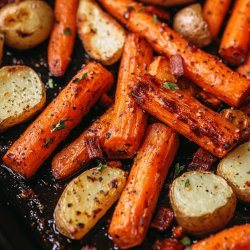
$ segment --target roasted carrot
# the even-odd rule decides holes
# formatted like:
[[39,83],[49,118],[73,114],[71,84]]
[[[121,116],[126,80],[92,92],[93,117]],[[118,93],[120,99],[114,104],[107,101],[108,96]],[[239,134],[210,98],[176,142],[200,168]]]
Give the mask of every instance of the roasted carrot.
[[245,250],[250,249],[250,224],[243,224],[245,225],[240,225],[232,227],[233,228],[226,229],[220,232],[215,235],[208,238],[200,241],[194,244],[189,248],[192,250],[216,250],[214,249],[223,250]]
[[58,77],[63,76],[67,68],[70,61],[70,57],[73,49],[75,39],[76,29],[76,14],[78,6],[78,0],[56,0],[55,5],[55,23],[51,35],[48,47],[48,63],[50,72],[54,75]]
[[250,52],[248,52],[248,55],[244,63],[237,68],[237,72],[244,76],[249,80],[250,80]]
[[167,124],[178,132],[199,145],[217,157],[223,157],[236,145],[239,139],[239,133],[237,128],[226,120],[224,119],[217,113],[204,106],[194,98],[180,90],[173,90],[169,89],[162,90],[155,85],[155,79],[148,75],[143,75],[145,76],[138,77],[136,85],[131,93],[137,104],[161,121]]
[[178,5],[187,4],[192,2],[195,0],[139,0],[142,2],[152,4],[164,6],[174,6]]
[[174,239],[173,239],[169,238],[171,239],[157,240],[156,241],[153,246],[153,250],[182,250],[183,248],[183,244],[180,242]]
[[98,63],[90,62],[81,70],[77,74],[70,82],[39,116],[26,130],[16,142],[12,145],[3,158],[4,163],[12,169],[24,177],[28,178],[35,174],[35,173],[42,164],[50,155],[62,140],[64,140],[69,133],[82,119],[84,115],[88,112],[90,108],[98,99],[98,98],[110,88],[113,82],[113,75],[99,64]]
[[250,0],[236,0],[231,16],[228,22],[222,38],[219,50],[219,53],[222,57],[224,59],[232,65],[238,65],[244,62],[247,55],[248,50],[250,41]]
[[109,126],[112,113],[112,108],[110,108],[86,130],[75,140],[60,152],[56,154],[52,161],[52,173],[55,178],[59,180],[64,179],[74,173],[90,161],[90,159],[86,145],[86,137],[91,136],[95,136],[99,139],[101,147],[103,145],[105,136]]
[[213,39],[217,38],[217,36],[219,32],[226,14],[230,6],[230,4],[231,0],[206,0],[203,9],[203,16],[208,25],[210,33]]
[[114,102],[114,101],[109,95],[105,93],[106,94],[102,94],[104,95],[99,99],[98,104],[99,102],[100,106],[108,108],[112,106]]
[[169,59],[163,56],[157,56],[153,58],[153,60],[149,66],[147,73],[148,73],[153,76],[160,80],[159,83],[163,86],[165,82],[176,83],[177,83],[178,87],[186,93],[200,100],[204,103],[215,108],[219,107],[222,104],[220,100],[208,93],[203,91],[203,90],[198,87],[191,81],[186,78],[182,77],[178,79],[173,75],[171,74],[170,69],[170,64]]
[[140,244],[144,239],[150,223],[158,198],[161,189],[171,164],[177,151],[179,144],[178,135],[170,128],[160,123],[156,123],[149,126],[146,135],[145,139],[138,153],[135,161],[132,167],[127,184],[115,209],[109,229],[109,233],[112,237],[113,241],[122,249],[132,247]]
[[170,21],[171,19],[170,13],[160,7],[155,6],[151,5],[149,5],[145,7],[146,8],[140,11],[145,11],[154,15],[155,15],[159,18],[164,21]]
[[147,73],[147,67],[151,61],[152,57],[152,50],[145,40],[137,35],[132,33],[127,36],[119,71],[118,80],[115,98],[114,110],[108,131],[108,135],[104,143],[104,148],[109,157],[118,159],[131,158],[135,155],[141,143],[146,126],[147,118],[146,114],[136,104],[130,94],[133,82],[137,75]]
[[246,79],[224,65],[220,60],[196,47],[192,46],[184,39],[165,24],[161,22],[156,18],[148,13],[138,11],[142,8],[142,5],[132,0],[99,0],[105,8],[132,31],[136,32],[145,37],[155,50],[160,53],[164,53],[168,57],[179,53],[183,57],[185,72],[185,76],[189,78],[207,92],[212,94],[232,106],[239,106],[249,94],[250,90],[250,82]]

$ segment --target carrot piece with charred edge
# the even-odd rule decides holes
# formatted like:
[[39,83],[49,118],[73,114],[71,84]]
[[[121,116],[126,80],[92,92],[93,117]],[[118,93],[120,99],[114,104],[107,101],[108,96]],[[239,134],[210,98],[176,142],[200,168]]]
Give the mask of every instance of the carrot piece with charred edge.
[[170,72],[175,76],[180,77],[184,75],[184,70],[183,59],[181,55],[177,54],[176,55],[170,56]]
[[42,164],[50,155],[63,139],[64,140],[69,133],[75,126],[79,124],[83,117],[102,94],[106,92],[111,86],[113,82],[113,75],[98,63],[90,62],[81,70],[77,74],[52,102],[47,107],[38,117],[26,130],[16,142],[12,145],[3,158],[3,162],[12,169],[24,177],[28,178],[35,174],[35,173]]
[[207,104],[211,106],[216,108],[220,106],[222,104],[220,100],[208,93],[203,91],[203,90],[198,87],[191,81],[186,78],[179,78],[177,82],[177,78],[173,75],[170,72],[170,60],[163,56],[158,56],[153,58],[153,60],[149,66],[147,73],[148,73],[153,76],[160,80],[159,83],[162,84],[165,82],[177,83],[177,84],[179,88],[192,96],[197,97],[195,98],[200,99]]
[[153,250],[182,250],[183,248],[183,244],[180,242],[174,239],[169,238],[171,239],[157,240],[156,240],[153,246]]
[[249,80],[250,80],[250,52],[249,50],[248,55],[244,63],[245,64],[240,65],[237,69],[237,72],[244,76],[245,77]]
[[250,0],[236,0],[231,16],[228,22],[222,38],[219,50],[219,53],[221,56],[223,58],[232,65],[238,65],[244,62],[248,51],[250,40]]
[[101,146],[99,138],[96,136],[86,136],[85,139],[85,143],[90,160],[98,158],[101,159],[103,159],[103,155]]
[[107,131],[110,124],[110,120],[112,115],[112,108],[110,108],[86,130],[75,140],[60,152],[53,157],[52,164],[52,173],[54,177],[58,180],[64,179],[79,170],[79,169],[90,161],[90,159],[85,142],[86,142],[86,137],[91,136],[96,136],[99,140],[101,146],[103,145],[105,136]]
[[132,167],[127,184],[121,195],[120,199],[113,215],[109,229],[109,233],[112,237],[113,241],[122,249],[132,247],[140,244],[144,239],[150,223],[157,201],[161,189],[171,164],[177,151],[179,145],[178,134],[176,133],[170,128],[160,123],[156,123],[149,126],[146,133],[145,139],[138,153],[135,161]]
[[48,47],[48,63],[50,72],[54,75],[58,77],[63,76],[67,69],[70,59],[74,44],[76,31],[76,16],[78,5],[79,0],[56,0],[55,5],[55,22],[52,31]]
[[149,113],[157,118],[161,121],[167,124],[178,132],[219,158],[224,156],[239,142],[239,136],[238,129],[233,125],[223,118],[217,113],[206,107],[192,97],[179,90],[160,89],[156,86],[154,78],[148,75],[145,75],[138,78],[132,93],[136,103]]
[[155,216],[150,226],[152,228],[154,228],[161,232],[163,232],[167,230],[171,224],[174,218],[174,213],[172,210],[172,209],[164,207],[160,207],[157,211]]
[[109,95],[105,93],[106,94],[102,94],[104,95],[99,99],[98,104],[99,102],[100,106],[104,107],[109,108],[113,105],[114,101],[113,100]]
[[144,39],[136,34],[130,33],[127,36],[119,71],[115,100],[114,110],[108,131],[109,136],[106,139],[104,143],[104,148],[109,158],[117,159],[132,158],[138,150],[142,140],[146,126],[147,118],[146,114],[138,107],[133,99],[130,95],[131,89],[134,83],[133,80],[138,75],[147,73],[147,67],[150,63],[152,59],[152,49]]
[[210,33],[213,39],[215,39],[217,36],[219,32],[222,25],[223,21],[230,6],[230,4],[231,0],[206,0],[203,9],[203,16],[208,25]]
[[154,49],[159,53],[163,53],[168,57],[179,53],[183,59],[185,72],[185,76],[189,78],[203,89],[203,90],[212,94],[231,106],[239,106],[249,94],[250,90],[250,83],[246,78],[239,76],[239,74],[230,69],[226,66],[217,58],[199,49],[189,45],[189,43],[165,24],[154,18],[148,13],[137,11],[142,8],[142,5],[132,0],[98,0],[108,12],[112,14],[131,31],[136,32],[145,37]]
[[212,250],[216,249],[225,250],[243,250],[250,249],[250,224],[243,224],[245,225],[240,225],[232,227],[233,228],[226,229],[206,239],[199,241],[191,246],[189,250]]
[[170,13],[165,10],[162,9],[162,8],[151,5],[147,5],[149,6],[146,6],[144,10],[141,11],[145,11],[151,14],[156,15],[156,16],[164,21],[170,21],[171,19]]

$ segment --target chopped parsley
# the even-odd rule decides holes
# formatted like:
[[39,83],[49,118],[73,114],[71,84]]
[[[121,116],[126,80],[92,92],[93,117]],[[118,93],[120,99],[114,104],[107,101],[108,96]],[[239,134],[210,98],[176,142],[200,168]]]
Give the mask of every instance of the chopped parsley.
[[142,7],[135,12],[138,13],[139,13],[146,9],[145,5],[144,7]]
[[156,24],[157,24],[158,20],[157,14],[156,16],[154,13],[153,18],[153,23]]
[[180,165],[178,162],[175,166],[174,173],[174,178],[178,177],[183,170],[185,169],[185,165]]
[[45,140],[45,144],[44,142],[43,147],[47,148],[45,147],[47,147],[54,142],[54,139],[52,138],[48,138],[46,139]]
[[163,87],[169,89],[174,90],[178,90],[179,88],[177,84],[169,82],[164,82],[163,85]]
[[100,163],[97,167],[97,170],[101,172],[103,170],[108,167],[106,166],[108,165]]
[[73,83],[76,83],[86,78],[88,74],[86,73],[84,73],[81,78],[75,78],[73,79]]
[[189,237],[185,236],[181,239],[182,244],[185,246],[190,246],[191,245],[191,241]]
[[190,180],[188,179],[186,179],[185,183],[185,187],[189,187],[190,185]]
[[53,89],[54,88],[54,84],[53,79],[49,78],[47,83],[49,87],[49,88]]
[[72,34],[71,29],[68,27],[64,29],[64,34],[68,36]]
[[66,123],[67,119],[62,119],[56,124],[52,124],[52,127],[51,132],[55,132],[63,129],[66,128],[65,121]]

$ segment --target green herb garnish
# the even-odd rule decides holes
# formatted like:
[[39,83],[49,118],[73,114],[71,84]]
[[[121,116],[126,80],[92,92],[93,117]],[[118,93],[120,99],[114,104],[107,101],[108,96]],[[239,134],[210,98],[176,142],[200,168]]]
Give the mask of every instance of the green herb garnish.
[[48,82],[47,83],[49,87],[49,88],[53,89],[54,88],[54,84],[53,79],[49,78]]
[[145,5],[144,7],[142,7],[135,12],[138,13],[139,13],[146,9]]
[[174,90],[178,90],[179,88],[177,84],[169,82],[164,82],[163,85],[163,87],[169,89]]
[[185,187],[189,187],[190,186],[190,182],[189,179],[186,179],[185,183]]
[[189,237],[186,236],[182,238],[181,241],[184,246],[190,246],[191,245],[191,241]]
[[48,138],[45,140],[45,144],[44,142],[43,147],[47,148],[45,147],[47,147],[54,142],[54,139],[52,138]]
[[108,166],[105,164],[100,163],[97,167],[97,170],[101,172],[103,170]]
[[67,27],[67,28],[64,29],[64,34],[68,36],[72,34],[71,29]]
[[153,17],[153,22],[155,25],[158,21],[158,19],[157,15],[154,14]]
[[74,78],[72,82],[75,83],[76,83],[86,78],[88,74],[86,73],[84,73],[81,78]]
[[178,177],[183,170],[185,169],[185,165],[180,165],[178,162],[175,166],[174,174],[174,178]]
[[55,132],[63,129],[66,128],[65,121],[66,123],[67,119],[62,119],[56,124],[52,124],[52,127],[51,132]]

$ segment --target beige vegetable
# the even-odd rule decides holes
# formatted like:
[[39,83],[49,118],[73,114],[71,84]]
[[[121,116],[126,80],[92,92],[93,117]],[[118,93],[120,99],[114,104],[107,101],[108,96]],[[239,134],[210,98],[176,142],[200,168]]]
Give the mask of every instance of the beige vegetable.
[[197,235],[213,232],[221,228],[227,224],[232,217],[234,213],[236,205],[236,197],[232,189],[223,178],[210,172],[206,172],[190,171],[175,179],[170,188],[170,202],[176,217],[177,222],[188,232]]
[[53,12],[50,6],[46,2],[42,1],[31,0],[29,1],[24,1],[17,3],[9,4],[4,7],[0,10],[0,29],[5,35],[5,42],[11,47],[22,50],[31,48],[41,43],[48,37],[52,27],[53,23]]
[[119,60],[122,54],[123,49],[125,41],[125,31],[121,25],[99,7],[99,6],[95,1],[91,0],[80,0],[77,16],[77,23],[78,33],[81,40],[86,51],[92,58],[101,62],[106,65],[110,65],[114,63]]
[[34,70],[26,66],[7,66],[0,69],[0,132],[10,127],[22,122],[26,120],[42,109],[45,103],[46,99],[46,94],[45,90],[44,85]]
[[222,159],[218,166],[217,170],[217,174],[221,176],[228,181],[229,185],[231,186],[235,193],[238,198],[243,201],[250,203],[250,141],[249,141],[239,146],[232,151],[226,156]]
[[202,9],[200,4],[193,4],[182,9],[174,15],[173,26],[174,30],[189,41],[200,47],[206,46],[206,45],[210,44],[212,40],[210,32],[208,28],[208,24],[206,22],[203,18]]
[[107,211],[119,197],[126,183],[126,174],[123,170],[116,168],[106,167],[103,169],[97,167],[86,171],[69,183],[59,200],[54,213],[57,230],[64,235],[72,239],[81,239],[99,220]]
[[193,0],[139,0],[142,2],[150,4],[154,4],[164,6],[173,6],[185,4],[190,3],[195,1]]
[[0,35],[0,66],[2,62],[3,52],[4,38],[4,36],[1,32]]

